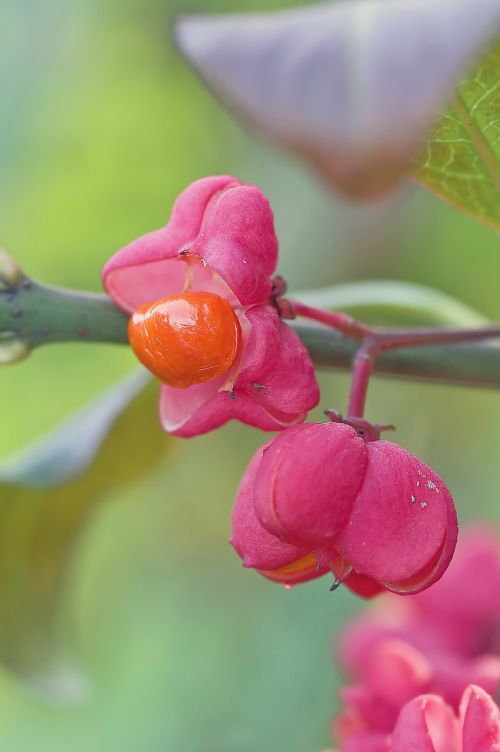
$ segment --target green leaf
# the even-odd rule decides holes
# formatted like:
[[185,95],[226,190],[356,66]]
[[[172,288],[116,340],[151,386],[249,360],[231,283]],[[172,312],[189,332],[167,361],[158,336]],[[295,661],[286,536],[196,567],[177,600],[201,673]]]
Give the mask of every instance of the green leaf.
[[[157,411],[158,389],[155,383],[144,389],[143,373],[127,378],[116,390],[95,401],[51,434],[46,444],[41,442],[1,470],[4,479],[0,487],[0,659],[11,668],[31,675],[59,665],[65,648],[60,641],[60,611],[71,566],[71,556],[88,520],[104,498],[143,477],[161,460],[170,444],[158,425]],[[62,485],[53,484],[85,469],[86,471]],[[5,479],[24,484],[21,488]]]
[[415,176],[443,198],[479,219],[500,229],[500,43],[493,49],[460,85],[450,106],[443,116],[428,142],[426,156],[415,171]]
[[351,283],[301,292],[291,296],[310,305],[343,311],[368,324],[384,326],[480,326],[488,323],[487,319],[481,314],[463,303],[448,295],[432,288],[416,284],[389,280],[379,280]]

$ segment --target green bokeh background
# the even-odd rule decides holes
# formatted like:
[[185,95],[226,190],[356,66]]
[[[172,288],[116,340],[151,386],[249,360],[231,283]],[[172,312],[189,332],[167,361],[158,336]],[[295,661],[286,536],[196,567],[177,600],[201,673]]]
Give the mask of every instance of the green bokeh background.
[[[371,205],[352,205],[329,193],[304,168],[246,133],[212,98],[178,55],[171,41],[170,24],[175,13],[279,7],[279,2],[240,0],[207,5],[193,0],[58,0],[0,0],[0,240],[31,276],[52,284],[98,290],[101,265],[116,249],[140,234],[164,224],[175,196],[194,178],[224,171],[259,184],[272,201],[281,242],[280,270],[294,289],[359,279],[386,278],[420,282],[443,289],[491,317],[499,319],[500,250],[498,236],[409,182],[392,198]],[[0,673],[0,750],[73,752],[171,752],[310,752],[330,745],[328,726],[339,681],[331,656],[337,630],[361,604],[346,592],[329,593],[326,579],[288,592],[244,570],[228,545],[229,510],[240,476],[263,435],[234,424],[213,434],[186,442],[162,437],[153,419],[136,439],[146,446],[166,442],[162,458],[147,472],[123,485],[113,484],[123,471],[121,451],[106,453],[107,488],[94,506],[64,567],[65,587],[61,613],[61,652],[69,656],[56,676],[28,680],[6,670]],[[398,424],[397,440],[435,467],[453,489],[461,520],[482,517],[497,521],[500,496],[498,473],[500,394],[376,380],[371,389],[367,415],[373,420]],[[130,352],[121,347],[68,345],[43,348],[23,363],[0,371],[0,456],[6,456],[25,445],[136,366]],[[347,377],[331,372],[322,377],[324,407],[345,408]],[[39,535],[49,535],[56,522],[53,514],[41,519]],[[20,624],[20,650],[29,656],[33,647]],[[12,575],[13,598],[22,603],[25,593]],[[3,490],[2,507],[16,500]],[[11,610],[5,606],[2,621],[13,620]]]

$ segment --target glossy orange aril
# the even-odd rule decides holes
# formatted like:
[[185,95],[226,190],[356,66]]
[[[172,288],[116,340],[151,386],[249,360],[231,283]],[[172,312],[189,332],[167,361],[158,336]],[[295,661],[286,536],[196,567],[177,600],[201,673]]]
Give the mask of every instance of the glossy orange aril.
[[318,563],[314,554],[315,553],[311,553],[289,564],[274,570],[259,570],[262,575],[271,580],[284,584],[293,584],[300,581],[305,577],[317,571],[318,571]]
[[234,310],[226,300],[216,294],[205,292],[187,292],[179,295],[167,297],[141,306],[133,313],[128,329],[129,340],[138,359],[163,382],[176,388],[186,388],[192,385],[214,379],[228,371],[236,359],[241,343],[241,328]]

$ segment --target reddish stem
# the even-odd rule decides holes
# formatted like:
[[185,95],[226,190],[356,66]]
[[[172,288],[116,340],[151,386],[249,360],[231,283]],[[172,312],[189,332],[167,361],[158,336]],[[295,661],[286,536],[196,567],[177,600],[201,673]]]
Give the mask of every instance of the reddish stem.
[[370,339],[366,339],[359,349],[354,357],[352,375],[347,414],[348,418],[363,418],[366,400],[369,383],[373,370],[377,353],[378,355],[377,343]]
[[340,312],[330,312],[303,304],[297,301],[282,301],[287,304],[292,316],[298,316],[316,321],[336,330],[347,336],[359,339],[363,339],[371,334],[372,330],[367,326],[358,322],[348,315]]
[[357,322],[349,316],[342,313],[325,311],[294,301],[286,301],[287,310],[292,315],[308,318],[340,331],[344,335],[358,339],[362,342],[353,362],[353,369],[347,416],[354,418],[363,418],[367,392],[376,359],[384,351],[422,345],[432,345],[492,338],[500,338],[500,325],[495,324],[477,328],[437,328],[388,329],[368,326]]

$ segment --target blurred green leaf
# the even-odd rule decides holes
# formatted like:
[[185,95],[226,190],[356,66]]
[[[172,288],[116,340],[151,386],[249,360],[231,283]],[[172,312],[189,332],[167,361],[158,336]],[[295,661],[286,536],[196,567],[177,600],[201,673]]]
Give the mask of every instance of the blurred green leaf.
[[478,326],[489,323],[487,318],[467,305],[440,291],[418,284],[388,280],[378,280],[351,283],[301,292],[291,296],[307,304],[323,308],[341,310],[366,323],[383,326],[419,326],[430,325],[453,326]]
[[[157,421],[158,385],[152,384],[144,389],[144,376],[135,374],[120,385],[115,393],[107,393],[51,434],[46,445],[42,441],[3,470],[3,477],[26,484],[21,487],[5,481],[0,484],[0,605],[2,616],[0,623],[0,660],[21,672],[32,673],[59,662],[61,647],[58,643],[58,622],[59,606],[71,560],[70,556],[91,513],[105,496],[148,473],[164,455],[168,442]],[[84,469],[86,473],[55,488],[54,483]]]
[[450,106],[443,116],[428,142],[426,156],[416,169],[415,176],[442,197],[463,210],[500,229],[500,45],[497,44],[493,49],[460,85]]
[[111,427],[120,414],[145,386],[150,378],[147,372],[141,370],[129,376],[84,407],[49,433],[24,450],[0,463],[0,481],[29,488],[48,488],[59,485],[86,470],[97,454]]

